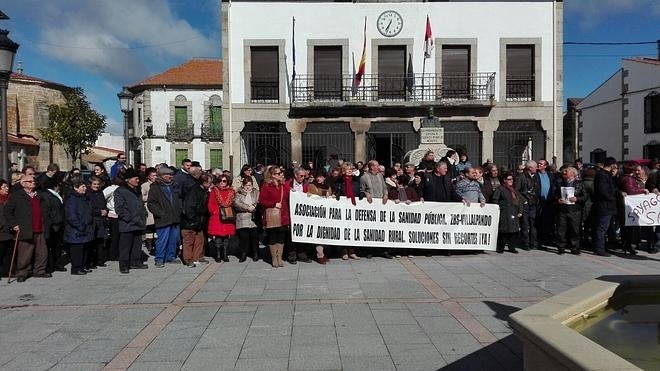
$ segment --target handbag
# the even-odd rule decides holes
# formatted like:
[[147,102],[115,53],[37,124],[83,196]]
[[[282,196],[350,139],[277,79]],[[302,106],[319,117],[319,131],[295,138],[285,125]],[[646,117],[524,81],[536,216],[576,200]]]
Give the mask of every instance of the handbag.
[[[265,228],[277,228],[282,226],[281,213],[281,209],[273,207],[274,208],[266,208],[264,215],[264,222]],[[283,191],[284,187],[282,185],[280,204],[283,200]]]
[[219,218],[221,222],[234,221],[235,219],[235,214],[232,206],[223,206],[223,204],[231,204],[233,199],[233,195],[231,193],[228,200],[224,203],[221,196],[218,192],[213,191],[219,210]]
[[222,207],[221,205],[220,210],[220,219],[223,221],[231,221],[235,219],[235,216],[234,211],[232,207]]

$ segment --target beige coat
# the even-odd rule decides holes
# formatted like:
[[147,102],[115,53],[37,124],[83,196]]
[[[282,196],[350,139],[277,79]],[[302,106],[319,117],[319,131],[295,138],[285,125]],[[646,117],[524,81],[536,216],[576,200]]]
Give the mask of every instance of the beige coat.
[[[253,219],[256,209],[250,213],[247,208],[250,206],[257,207],[259,196],[259,191],[253,189],[249,195],[241,189],[238,191],[234,201],[234,208],[237,212],[236,217],[236,229],[251,228],[255,228],[257,227]],[[247,196],[251,196],[249,201]]]
[[150,212],[147,206],[147,201],[150,188],[151,184],[147,181],[141,185],[141,190],[142,200],[144,204],[145,209],[147,213],[146,225],[148,226],[150,225],[154,225],[155,223],[153,214]]

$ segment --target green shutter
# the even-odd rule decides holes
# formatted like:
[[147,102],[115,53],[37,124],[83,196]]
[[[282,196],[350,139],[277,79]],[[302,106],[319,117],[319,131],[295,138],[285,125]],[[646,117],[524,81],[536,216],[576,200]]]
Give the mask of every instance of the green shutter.
[[175,152],[175,162],[176,166],[180,166],[180,165],[184,159],[188,158],[188,150],[186,149],[176,149]]
[[210,149],[210,167],[213,168],[222,168],[223,159],[222,158],[222,149]]
[[175,124],[176,128],[185,128],[188,126],[188,122],[187,107],[175,107]]
[[222,133],[222,110],[220,106],[212,106],[210,110],[210,116],[211,128],[214,134],[215,133]]

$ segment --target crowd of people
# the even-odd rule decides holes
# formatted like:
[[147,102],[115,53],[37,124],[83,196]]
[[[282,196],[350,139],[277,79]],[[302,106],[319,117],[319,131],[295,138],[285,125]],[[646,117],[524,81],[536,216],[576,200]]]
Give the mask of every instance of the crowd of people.
[[[228,263],[230,253],[240,261],[266,259],[275,268],[313,260],[325,265],[333,254],[345,261],[376,254],[390,259],[404,250],[322,246],[292,242],[290,232],[289,195],[291,191],[338,198],[345,197],[355,204],[358,198],[370,202],[456,202],[500,205],[500,215],[497,252],[554,248],[559,255],[569,251],[574,254],[589,248],[599,255],[609,256],[608,250],[618,248],[632,255],[645,242],[648,253],[657,253],[660,229],[656,227],[627,227],[623,225],[622,198],[627,195],[657,193],[660,173],[656,164],[650,169],[634,163],[620,170],[615,158],[608,158],[601,164],[585,168],[581,161],[556,169],[544,159],[528,161],[515,169],[499,167],[489,161],[480,166],[471,165],[466,153],[450,151],[438,161],[430,150],[419,163],[396,163],[389,169],[374,161],[352,163],[340,160],[319,168],[309,164],[243,166],[238,176],[232,178],[230,171],[218,169],[204,171],[198,162],[184,159],[178,169],[163,163],[149,168],[144,163],[135,169],[127,166],[124,154],[119,154],[108,175],[103,164],[95,165],[90,178],[86,180],[78,169],[63,173],[55,163],[39,174],[30,166],[12,173],[11,180],[0,180],[0,266],[4,277],[12,270],[20,283],[30,277],[47,278],[70,262],[70,274],[85,275],[113,260],[118,261],[121,274],[150,267],[145,263],[152,254],[156,269],[172,262],[193,267],[210,262],[208,258]],[[15,266],[10,267],[13,244],[17,244]],[[267,246],[270,253],[259,252]]]

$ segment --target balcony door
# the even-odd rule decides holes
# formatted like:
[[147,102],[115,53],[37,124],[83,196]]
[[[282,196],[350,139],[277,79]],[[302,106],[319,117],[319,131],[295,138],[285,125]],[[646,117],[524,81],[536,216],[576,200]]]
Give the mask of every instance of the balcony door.
[[342,49],[340,45],[332,46],[314,46],[314,95],[315,99],[326,100],[341,100],[342,96]]
[[378,47],[378,96],[379,100],[405,100],[406,96],[405,87],[406,61],[406,45],[382,45]]
[[442,99],[459,99],[464,100],[470,98],[470,63],[471,53],[469,45],[443,45],[442,50],[442,75],[441,79],[442,95]]

